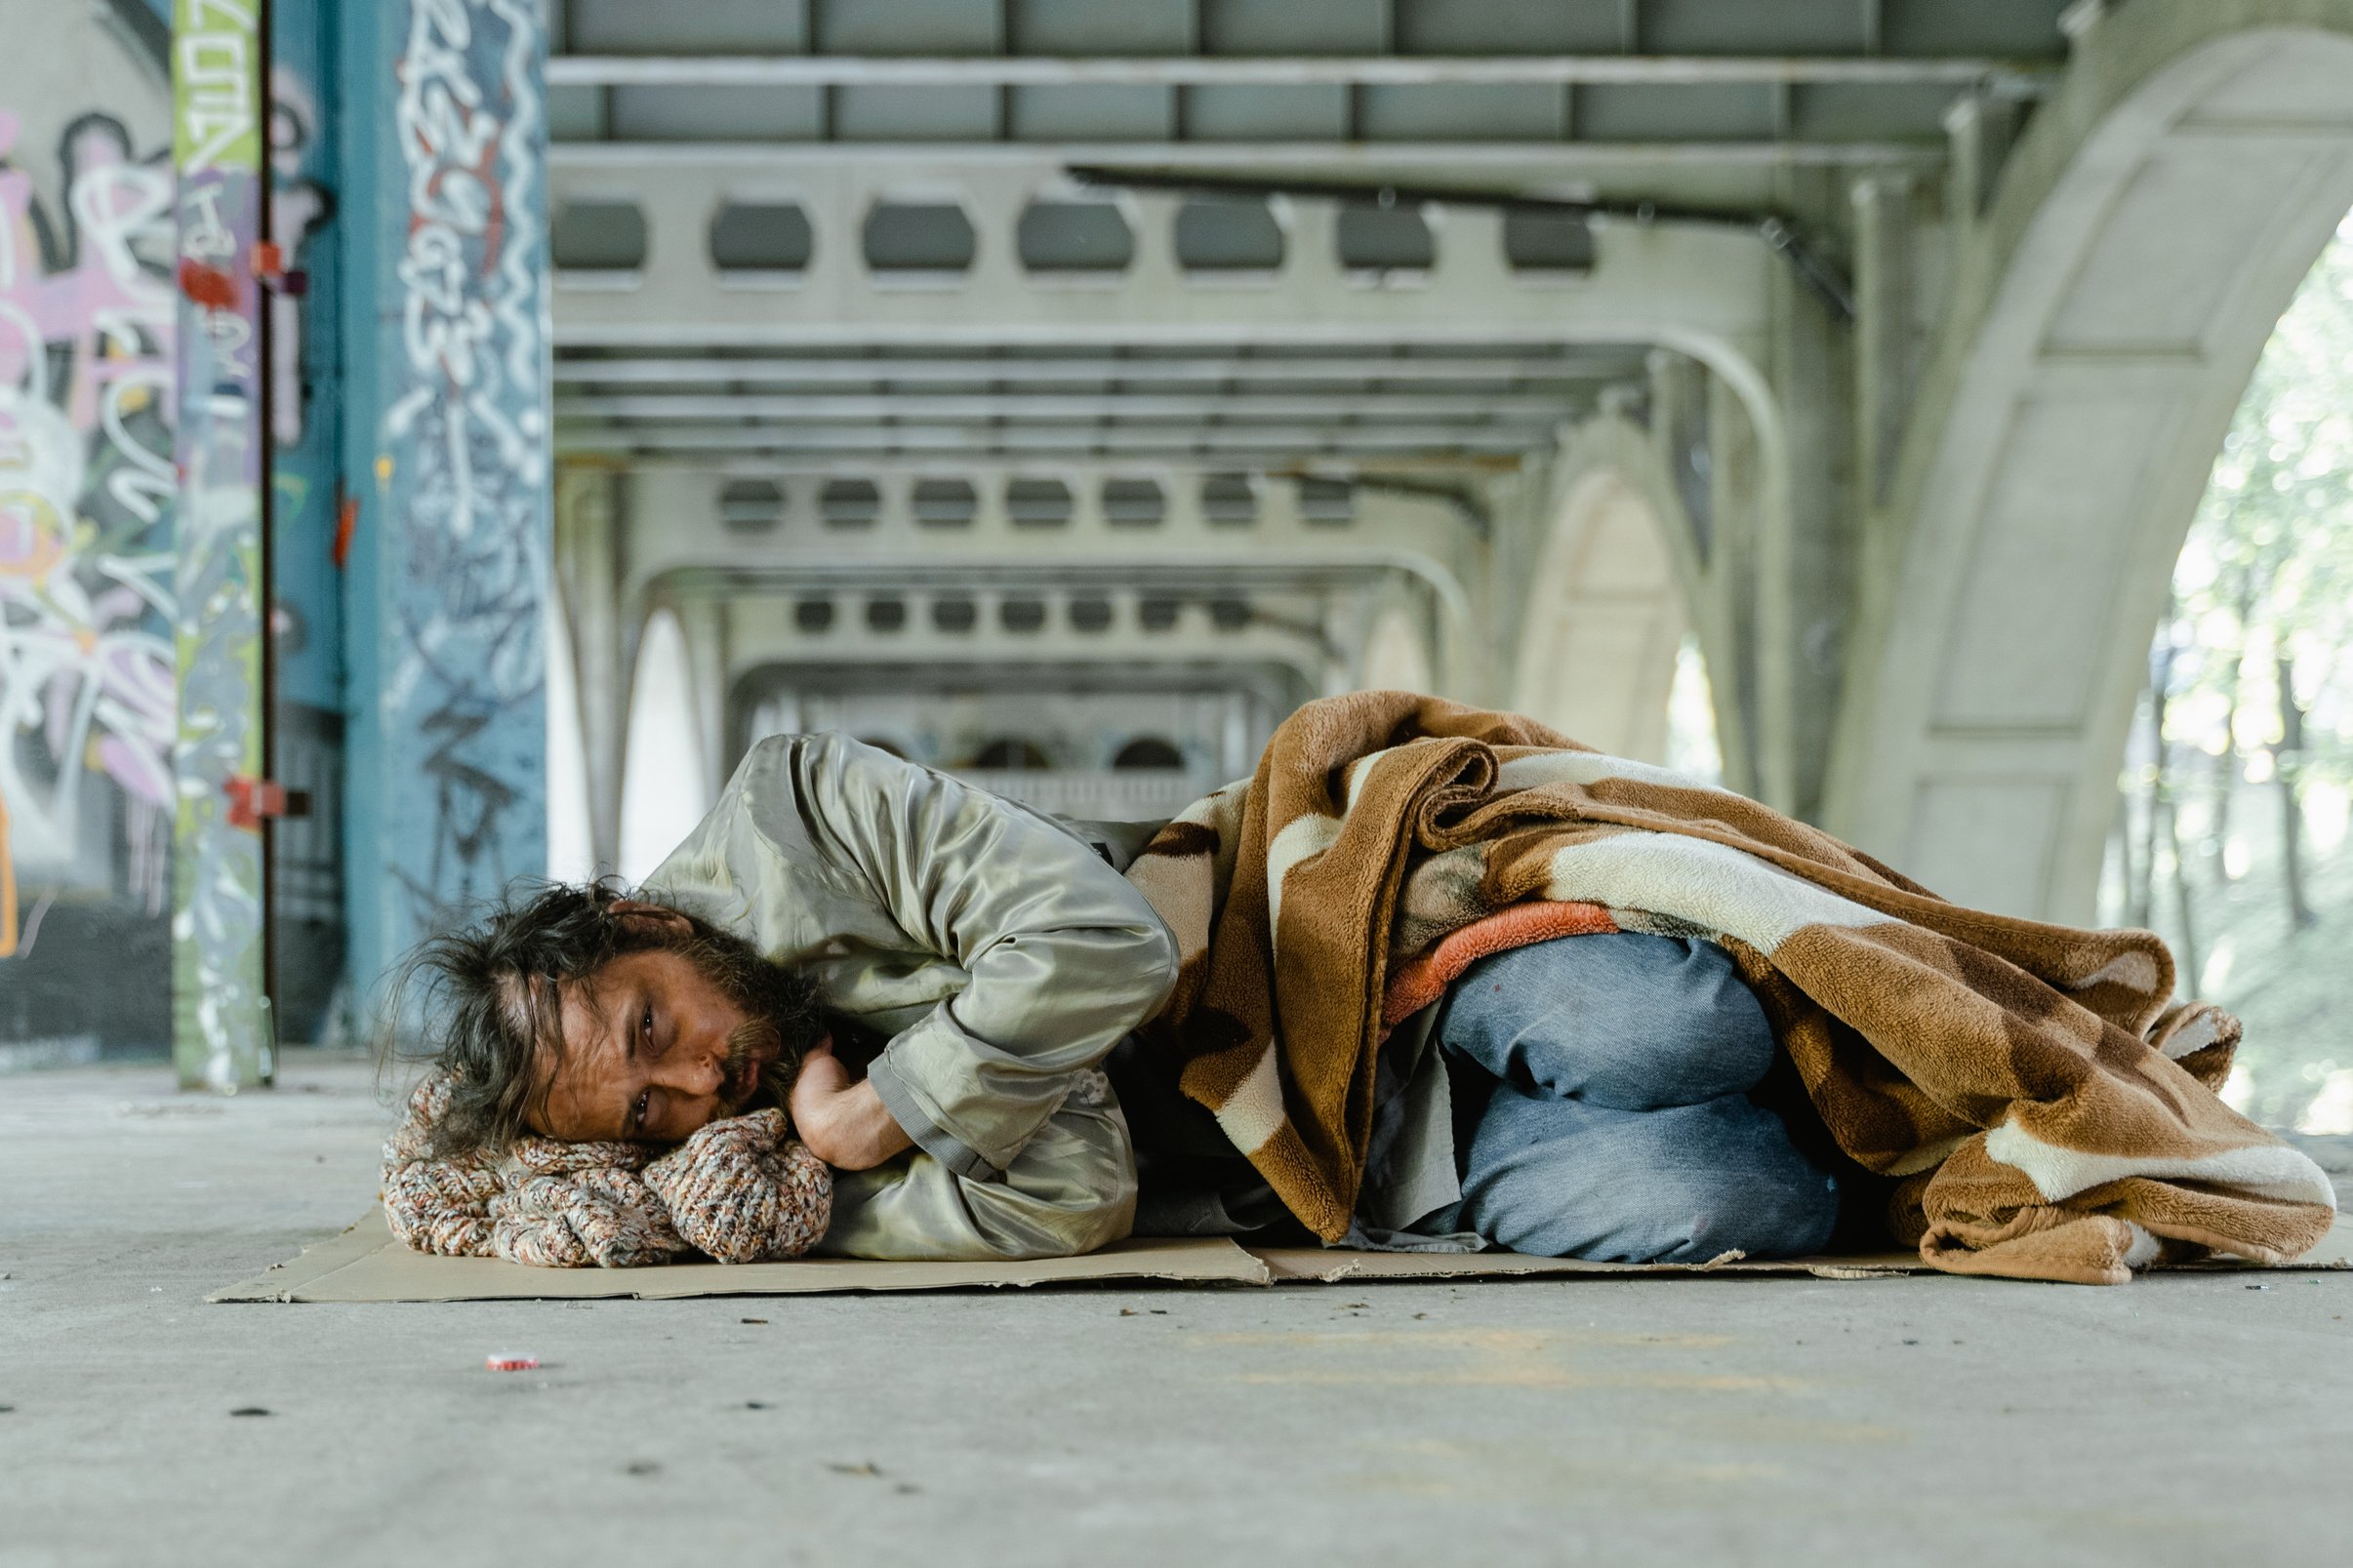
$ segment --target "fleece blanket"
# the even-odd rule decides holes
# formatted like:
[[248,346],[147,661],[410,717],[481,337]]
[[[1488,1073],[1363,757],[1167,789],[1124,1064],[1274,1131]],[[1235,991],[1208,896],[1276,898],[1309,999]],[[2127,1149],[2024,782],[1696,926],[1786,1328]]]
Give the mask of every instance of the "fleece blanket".
[[2333,1190],[2321,1169],[2218,1100],[2240,1033],[2237,1021],[2210,1004],[2175,1001],[2172,956],[2152,932],[2081,930],[1961,908],[1831,836],[1735,794],[1585,747],[1528,719],[1403,693],[1373,692],[1307,704],[1277,732],[1254,776],[1202,799],[1158,833],[1127,870],[1178,938],[1183,963],[1174,995],[1145,1035],[1295,1215],[1328,1242],[1347,1233],[1366,1157],[1377,1045],[1394,1017],[1392,969],[1406,982],[1446,938],[1523,904],[1590,906],[1525,921],[1528,930],[1617,929],[1705,936],[1728,949],[1760,996],[1827,1133],[1849,1158],[1894,1182],[1889,1226],[1941,1270],[2116,1284],[2145,1265],[2219,1252],[2275,1264],[2319,1243],[2334,1218]]

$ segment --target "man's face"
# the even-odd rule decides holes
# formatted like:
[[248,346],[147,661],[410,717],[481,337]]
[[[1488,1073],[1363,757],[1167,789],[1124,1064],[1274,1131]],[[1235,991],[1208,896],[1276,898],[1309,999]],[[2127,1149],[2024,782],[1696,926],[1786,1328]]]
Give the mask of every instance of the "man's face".
[[563,1050],[530,1119],[535,1131],[565,1141],[618,1140],[679,1143],[710,1121],[741,1112],[760,1088],[762,1070],[780,1060],[785,1042],[773,1022],[756,1017],[691,959],[675,950],[654,949],[622,954],[601,967],[592,985],[561,985],[559,1014]]

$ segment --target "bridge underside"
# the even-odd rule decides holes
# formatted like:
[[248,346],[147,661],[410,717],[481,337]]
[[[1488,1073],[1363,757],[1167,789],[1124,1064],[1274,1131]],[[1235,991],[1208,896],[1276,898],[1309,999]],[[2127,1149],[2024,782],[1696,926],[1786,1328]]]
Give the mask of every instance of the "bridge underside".
[[[1055,808],[1148,815],[1245,769],[1283,713],[1314,695],[1397,683],[1528,711],[1615,751],[1714,757],[1726,784],[1831,827],[1962,902],[2063,920],[2088,919],[2148,630],[2219,437],[2272,324],[2353,193],[2353,0],[1791,0],[1787,3],[1187,0],[625,3],[391,3],[326,23],[279,7],[268,115],[269,265],[250,302],[267,433],[270,617],[173,688],[174,539],[157,498],[219,470],[143,402],[177,366],[168,199],[174,52],[146,0],[111,0],[73,24],[75,70],[15,105],[8,317],[40,346],[10,359],[32,532],[0,533],[0,715],[17,926],[163,963],[175,761],[218,712],[185,694],[232,690],[266,739],[238,810],[178,828],[184,864],[264,833],[278,1030],[311,1035],[353,1011],[395,951],[516,871],[629,868],[700,811],[751,737],[771,727],[836,725]],[[160,1025],[51,952],[13,1029],[28,1039],[132,1041]],[[258,896],[187,928],[259,930]]]

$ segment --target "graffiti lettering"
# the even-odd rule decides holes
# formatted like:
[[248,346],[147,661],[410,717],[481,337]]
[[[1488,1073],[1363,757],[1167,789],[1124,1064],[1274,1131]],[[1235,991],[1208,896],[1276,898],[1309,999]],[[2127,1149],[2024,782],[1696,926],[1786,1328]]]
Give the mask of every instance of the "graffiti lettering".
[[[172,487],[169,395],[175,334],[169,272],[173,179],[159,152],[135,160],[126,129],[110,116],[89,114],[66,129],[60,149],[65,216],[61,243],[46,248],[29,176],[13,166],[17,121],[0,112],[0,794],[14,820],[14,867],[24,879],[131,897],[155,915],[164,904],[173,725],[172,560],[164,502]],[[127,805],[121,851],[84,831],[94,776],[121,789]]]
[[403,484],[385,499],[395,509],[405,555],[398,667],[387,685],[386,719],[435,742],[424,764],[434,784],[431,855],[425,864],[389,865],[422,928],[439,925],[457,904],[538,863],[515,846],[522,833],[537,847],[537,709],[545,668],[538,638],[546,576],[545,309],[538,178],[544,135],[538,66],[543,28],[533,0],[414,0],[394,114],[409,211],[406,242],[396,268],[407,388],[386,411],[380,439]]
[[425,760],[426,776],[433,781],[436,834],[424,876],[395,865],[395,873],[419,906],[438,908],[443,901],[441,889],[487,865],[492,886],[509,874],[501,852],[501,819],[516,799],[516,791],[500,777],[459,756],[459,748],[480,734],[491,722],[490,715],[444,707],[425,717],[422,733],[439,741]]
[[177,158],[183,175],[208,173],[222,167],[249,165],[253,161],[250,143],[256,133],[254,60],[256,18],[253,8],[236,0],[185,0],[180,20],[175,76],[179,112]]
[[228,1090],[271,1076],[271,1043],[263,989],[263,859],[257,826],[232,815],[229,790],[238,780],[262,777],[262,516],[266,436],[258,428],[260,296],[249,259],[260,237],[264,168],[261,159],[257,9],[249,0],[179,0],[174,76],[181,277],[176,459],[178,545],[176,565],[178,699],[175,742],[174,1037],[182,1083]]

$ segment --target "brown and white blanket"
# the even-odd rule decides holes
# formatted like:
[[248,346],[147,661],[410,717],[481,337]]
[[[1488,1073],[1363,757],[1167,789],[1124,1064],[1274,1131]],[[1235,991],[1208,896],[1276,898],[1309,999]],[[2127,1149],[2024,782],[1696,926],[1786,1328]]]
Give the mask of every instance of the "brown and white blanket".
[[1199,801],[1156,837],[1127,872],[1176,933],[1184,961],[1174,996],[1146,1035],[1299,1220],[1329,1241],[1346,1234],[1363,1174],[1385,1004],[1449,937],[1533,903],[1598,905],[1608,918],[1519,919],[1525,934],[1615,928],[1705,936],[1726,946],[1758,991],[1812,1104],[1839,1148],[1868,1170],[1895,1179],[1889,1224],[1932,1265],[1950,1271],[2116,1284],[2149,1263],[2221,1252],[2267,1263],[2292,1260],[2322,1239],[2335,1212],[2332,1185],[2314,1163],[2233,1111],[2216,1097],[2239,1038],[2238,1021],[2207,1003],[2173,1003],[2174,961],[2152,932],[2077,930],[1959,907],[1824,833],[1732,793],[1588,749],[1527,719],[1403,693],[1374,692],[1309,703],[1279,728],[1252,778]]

